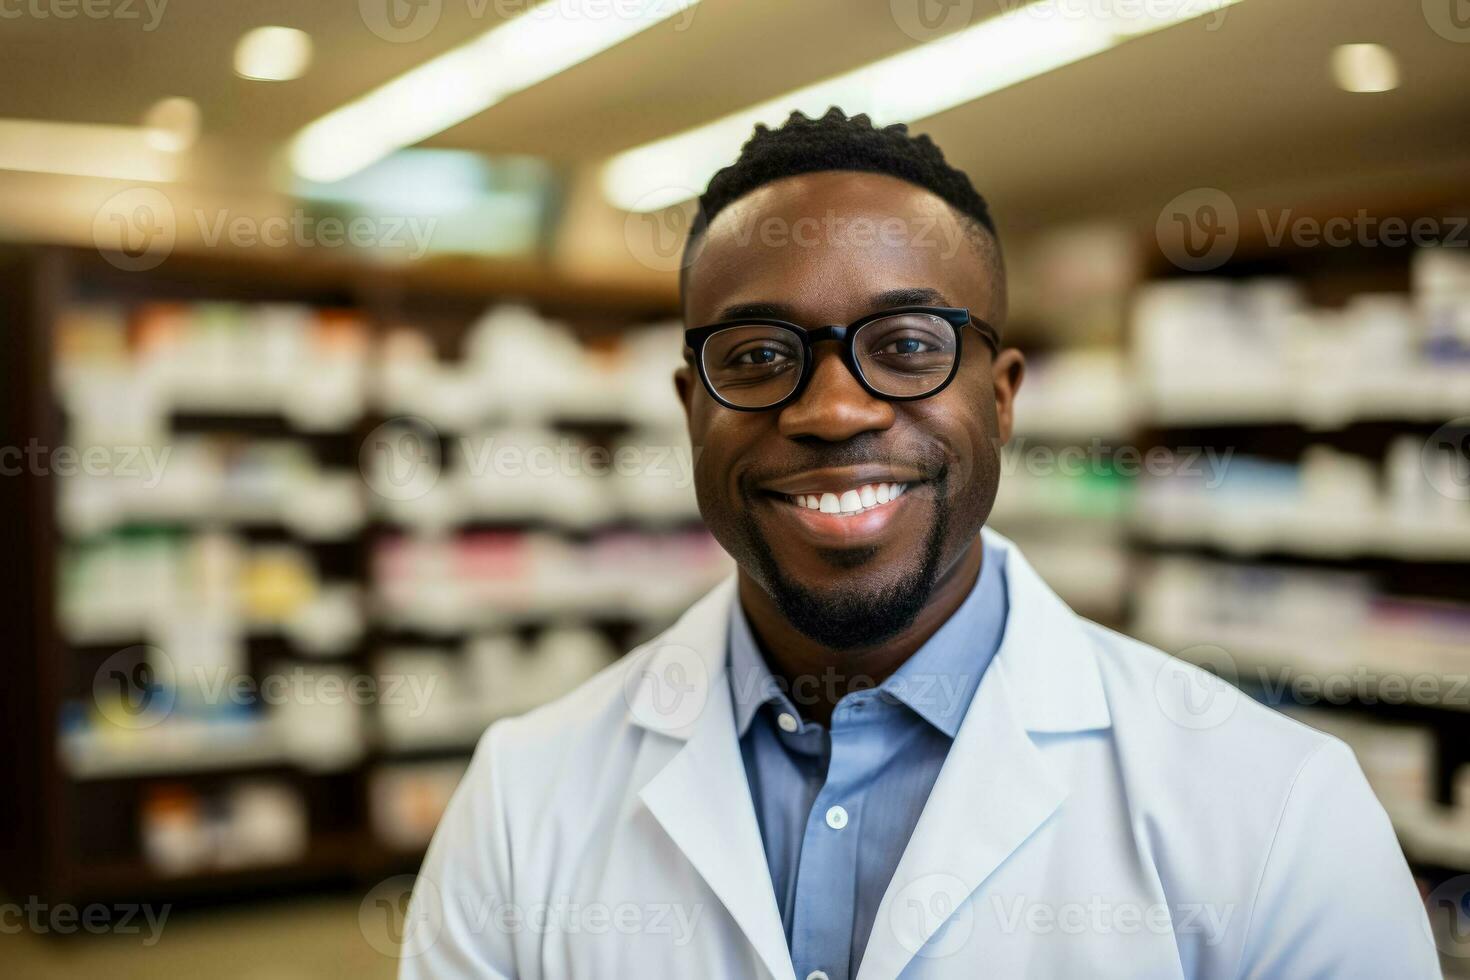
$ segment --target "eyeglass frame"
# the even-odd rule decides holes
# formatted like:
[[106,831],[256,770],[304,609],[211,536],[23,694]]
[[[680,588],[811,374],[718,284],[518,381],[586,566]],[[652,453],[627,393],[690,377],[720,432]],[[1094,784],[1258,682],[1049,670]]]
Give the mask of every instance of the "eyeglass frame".
[[[759,412],[779,410],[799,400],[810,382],[815,362],[814,344],[835,340],[841,344],[843,361],[850,372],[868,394],[881,400],[899,402],[917,401],[936,396],[949,385],[957,374],[963,350],[962,339],[965,325],[974,326],[995,354],[999,351],[998,333],[988,321],[972,316],[967,308],[920,306],[902,306],[868,314],[845,326],[831,324],[810,330],[788,321],[761,317],[737,318],[685,330],[685,344],[690,348],[697,372],[706,390],[717,403],[734,411]],[[855,354],[855,340],[862,327],[882,319],[911,314],[924,314],[938,317],[951,325],[955,332],[954,360],[945,379],[931,390],[919,395],[890,395],[876,389],[865,376]],[[724,330],[738,327],[763,325],[779,327],[793,331],[801,342],[803,358],[801,374],[792,392],[769,405],[754,407],[735,405],[720,395],[707,374],[703,359],[703,350],[707,339]]]

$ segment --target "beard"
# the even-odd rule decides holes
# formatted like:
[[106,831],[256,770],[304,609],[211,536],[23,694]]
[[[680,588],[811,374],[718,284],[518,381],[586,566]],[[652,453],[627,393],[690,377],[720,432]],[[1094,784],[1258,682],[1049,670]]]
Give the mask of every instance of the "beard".
[[[921,549],[917,569],[901,569],[892,581],[867,587],[846,587],[818,591],[806,588],[784,574],[763,534],[753,521],[745,521],[745,537],[759,573],[758,578],[787,621],[806,637],[831,650],[849,650],[870,647],[892,638],[911,625],[929,601],[942,570],[943,550],[949,525],[946,480],[943,475],[935,481],[935,518]],[[876,548],[831,550],[824,557],[836,568],[858,568],[875,557]]]

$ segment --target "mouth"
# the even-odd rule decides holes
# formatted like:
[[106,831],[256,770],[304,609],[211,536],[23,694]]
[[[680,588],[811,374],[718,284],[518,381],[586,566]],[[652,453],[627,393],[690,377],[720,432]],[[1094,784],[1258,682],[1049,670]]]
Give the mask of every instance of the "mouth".
[[899,471],[885,466],[865,466],[812,471],[769,483],[760,488],[770,520],[780,528],[777,537],[793,538],[821,548],[871,547],[884,544],[889,538],[897,538],[896,529],[902,515],[910,509],[915,490],[927,485],[921,473],[908,470]]
[[864,484],[854,489],[842,489],[793,494],[780,494],[785,500],[800,508],[842,518],[851,518],[884,507],[897,500],[909,488],[907,483],[881,482]]

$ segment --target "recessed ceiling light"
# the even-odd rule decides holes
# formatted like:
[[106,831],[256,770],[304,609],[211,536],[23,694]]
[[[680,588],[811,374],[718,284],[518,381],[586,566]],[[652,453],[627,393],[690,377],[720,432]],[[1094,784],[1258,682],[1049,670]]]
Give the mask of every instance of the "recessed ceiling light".
[[866,113],[877,126],[922,119],[1110,49],[1129,40],[1233,5],[1240,0],[1215,0],[1207,5],[1177,4],[1141,16],[1135,5],[1090,18],[1057,17],[1053,0],[1040,0],[1020,6],[1003,3],[1004,13],[967,28],[692,129],[615,155],[603,168],[601,180],[605,198],[616,207],[635,212],[655,211],[693,197],[717,169],[734,159],[756,123],[779,127],[794,110],[816,118],[834,105],[851,114]]
[[545,0],[309,124],[293,140],[290,157],[295,174],[323,184],[348,177],[395,151],[417,143],[474,116],[511,95],[558,74],[678,14],[687,19],[698,0],[629,0],[616,6],[613,15],[595,16],[591,6]]
[[1391,51],[1382,45],[1374,43],[1353,43],[1338,46],[1333,50],[1331,58],[1331,71],[1336,84],[1345,91],[1355,93],[1374,93],[1390,91],[1398,87],[1399,75],[1397,60]]
[[309,35],[297,29],[277,26],[267,26],[251,30],[241,37],[235,48],[234,65],[236,73],[243,77],[258,80],[284,81],[299,78],[306,70],[312,58],[312,42]]
[[176,153],[186,150],[194,143],[199,131],[201,114],[197,103],[185,97],[169,97],[156,102],[144,116],[143,124],[147,132],[146,138],[149,146],[160,151]]

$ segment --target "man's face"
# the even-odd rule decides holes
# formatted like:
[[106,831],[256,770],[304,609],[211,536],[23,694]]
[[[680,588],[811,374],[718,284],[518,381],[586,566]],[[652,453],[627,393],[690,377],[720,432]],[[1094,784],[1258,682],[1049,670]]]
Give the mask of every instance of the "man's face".
[[[701,512],[712,533],[800,631],[834,650],[874,645],[908,626],[940,580],[975,541],[993,503],[999,472],[999,447],[1010,435],[1012,398],[1021,378],[1021,357],[1013,350],[994,356],[976,329],[962,329],[959,372],[949,386],[930,398],[908,402],[885,401],[869,394],[849,372],[836,342],[816,347],[810,382],[798,400],[776,411],[742,412],[725,408],[712,399],[691,367],[676,376],[697,459],[694,478]],[[865,173],[823,172],[784,179],[762,187],[726,208],[714,220],[685,282],[686,324],[700,326],[743,315],[776,317],[812,329],[902,305],[962,307],[1000,327],[1004,289],[968,227],[940,197],[896,178]],[[903,494],[849,516],[802,507],[793,497],[855,491],[864,499],[881,484],[903,485]]]

